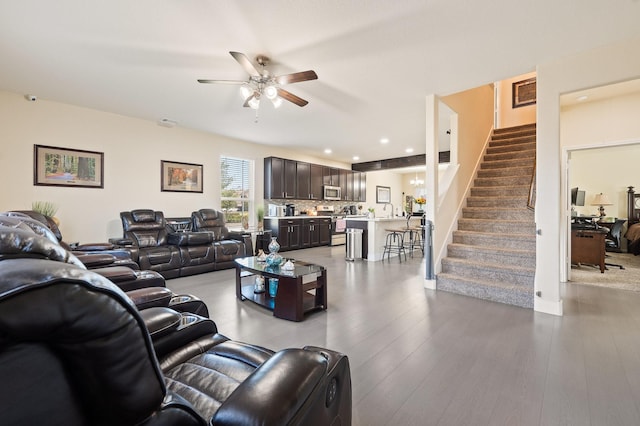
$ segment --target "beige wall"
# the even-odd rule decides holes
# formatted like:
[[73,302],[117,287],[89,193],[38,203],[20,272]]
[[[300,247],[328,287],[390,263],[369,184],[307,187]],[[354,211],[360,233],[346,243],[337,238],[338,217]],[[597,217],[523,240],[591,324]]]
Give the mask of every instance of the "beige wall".
[[571,105],[561,109],[561,142],[564,147],[602,146],[612,144],[623,144],[601,148],[578,149],[571,152],[569,172],[569,188],[577,186],[586,192],[585,207],[575,207],[579,214],[596,214],[597,207],[591,205],[594,196],[601,192],[608,195],[613,205],[605,208],[607,216],[625,218],[627,214],[627,187],[640,185],[638,170],[640,163],[640,121],[637,117],[640,106],[640,91],[622,96]]
[[[595,195],[601,193],[606,194],[612,202],[612,206],[604,206],[607,217],[627,218],[627,194],[628,186],[638,187],[640,180],[638,173],[638,166],[640,162],[640,144],[633,144],[612,147],[580,150],[571,153],[569,172],[569,188],[578,186],[580,190],[585,190],[585,207],[574,207],[578,213],[584,215],[599,215],[598,206],[592,205]],[[640,143],[640,133],[637,140]]]
[[[188,216],[193,211],[205,207],[219,208],[219,156],[224,155],[255,160],[255,177],[256,199],[260,202],[263,195],[263,157],[273,155],[349,169],[347,164],[328,161],[282,150],[182,128],[164,128],[152,122],[44,100],[28,103],[21,94],[0,91],[0,114],[2,121],[0,128],[0,177],[3,181],[0,211],[15,209],[30,209],[33,201],[50,201],[60,206],[57,215],[61,222],[61,230],[66,241],[95,242],[123,234],[118,215],[120,211],[142,208],[150,208],[163,211],[166,216]],[[55,146],[104,152],[104,189],[98,189],[33,186],[33,144]],[[160,192],[160,160],[203,164],[203,194]]]
[[[450,186],[442,198],[436,197],[440,189],[437,182],[431,184],[430,179],[437,179],[438,174],[437,168],[427,173],[426,186],[427,202],[426,209],[427,218],[433,221],[434,225],[433,241],[434,261],[436,273],[440,270],[440,261],[446,254],[446,247],[451,232],[457,225],[458,213],[468,194],[470,184],[476,173],[476,169],[493,125],[493,115],[494,93],[492,85],[488,85],[440,98],[443,102],[457,114],[457,158],[459,166]],[[437,128],[434,136],[430,140],[429,135],[435,133],[427,125],[427,164],[437,164],[437,146],[432,146],[437,138]],[[427,107],[427,112],[437,110],[437,106],[429,108],[431,104],[428,100]],[[438,200],[438,205],[434,205],[433,200]],[[429,119],[428,114],[427,123],[435,121]],[[437,105],[437,99],[433,104]]]
[[503,128],[532,123],[536,122],[536,104],[515,108],[512,107],[512,83],[535,77],[537,73],[531,72],[496,83],[496,101],[497,119],[496,128]]
[[566,189],[567,185],[563,155],[563,147],[560,140],[560,109],[559,100],[562,94],[632,79],[640,78],[640,56],[628,54],[640,50],[640,38],[617,43],[552,62],[539,65],[537,69],[537,181],[536,224],[539,234],[536,240],[537,248],[535,290],[537,294],[534,304],[537,311],[562,315],[562,303],[560,292],[561,269],[566,267],[566,257],[568,214],[562,201],[567,199]]

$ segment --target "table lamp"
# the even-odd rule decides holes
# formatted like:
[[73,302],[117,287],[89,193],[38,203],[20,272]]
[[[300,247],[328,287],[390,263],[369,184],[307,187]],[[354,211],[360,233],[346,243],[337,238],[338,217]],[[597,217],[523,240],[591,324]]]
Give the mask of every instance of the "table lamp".
[[608,205],[612,205],[612,204],[607,195],[600,193],[595,196],[593,201],[590,205],[599,205],[599,209],[600,217],[602,217],[606,216],[605,211],[603,206]]

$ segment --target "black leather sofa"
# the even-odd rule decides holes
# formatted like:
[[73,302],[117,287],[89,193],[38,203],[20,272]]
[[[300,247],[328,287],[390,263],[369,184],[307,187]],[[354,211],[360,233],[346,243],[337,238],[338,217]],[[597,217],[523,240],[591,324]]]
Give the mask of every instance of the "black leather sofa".
[[[139,309],[145,309],[151,307],[168,307],[181,312],[189,312],[208,317],[208,308],[199,298],[188,294],[175,294],[166,287],[164,278],[158,273],[151,271],[142,271],[130,268],[117,263],[112,263],[101,267],[93,267],[92,271],[103,276],[123,290]],[[5,232],[25,231],[29,234],[34,234],[44,238],[53,244],[48,249],[52,251],[62,250],[68,253],[66,261],[77,265],[82,268],[87,268],[85,262],[89,256],[77,256],[63,247],[47,225],[30,217],[11,214],[0,213],[0,229]],[[30,240],[24,238],[23,243]],[[7,257],[7,253],[2,253]]]
[[252,245],[251,236],[247,234],[235,233],[228,230],[225,223],[224,214],[220,211],[212,209],[200,209],[200,210],[192,212],[191,217],[192,223],[191,230],[201,232],[209,232],[213,234],[213,242],[215,262],[215,270],[234,268],[234,259],[252,255]]
[[[223,215],[199,215],[202,220],[195,220],[191,231],[176,232],[167,224],[163,212],[146,209],[139,209],[120,213],[123,229],[123,238],[110,241],[115,242],[132,242],[131,246],[126,247],[131,253],[132,258],[144,269],[156,271],[166,278],[172,278],[231,268],[235,258],[247,256],[252,252],[251,236],[229,232],[225,225]],[[213,209],[206,212],[215,212]]]
[[[78,265],[70,253],[46,239],[21,229],[0,227],[0,378],[0,418],[3,425],[43,424],[72,426],[87,425],[349,425],[351,421],[351,385],[348,359],[344,355],[321,348],[286,349],[275,353],[267,349],[230,340],[219,333],[214,322],[191,314],[192,321],[177,321],[175,328],[157,327],[152,337],[141,314],[121,290],[103,277]],[[160,325],[171,316],[170,310],[161,310],[155,320]],[[154,311],[145,309],[147,323],[153,323]]]

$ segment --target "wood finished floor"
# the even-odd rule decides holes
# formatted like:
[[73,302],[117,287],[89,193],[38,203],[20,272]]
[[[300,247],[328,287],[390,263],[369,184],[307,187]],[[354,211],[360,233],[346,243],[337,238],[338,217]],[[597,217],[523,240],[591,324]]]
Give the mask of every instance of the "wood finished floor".
[[344,262],[344,246],[286,252],[286,256],[322,264],[328,269],[329,311],[312,314],[300,323],[273,318],[270,312],[248,301],[240,302],[235,297],[234,270],[228,270],[171,280],[167,284],[173,291],[195,294],[206,302],[220,332],[231,338],[276,349],[316,345],[340,351],[350,356],[353,391],[353,425],[640,425],[640,293],[571,284],[563,285],[564,317],[556,317],[519,308],[423,288],[424,266],[419,256],[404,262]]

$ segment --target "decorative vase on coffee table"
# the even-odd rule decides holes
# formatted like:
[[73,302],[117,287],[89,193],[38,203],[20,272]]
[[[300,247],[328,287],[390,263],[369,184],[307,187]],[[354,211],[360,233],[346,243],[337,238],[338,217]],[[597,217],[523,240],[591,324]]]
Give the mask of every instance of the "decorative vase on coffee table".
[[283,260],[282,256],[278,253],[280,246],[277,241],[276,237],[272,237],[271,241],[268,246],[269,253],[266,257],[266,261],[267,265],[275,268],[279,267]]

